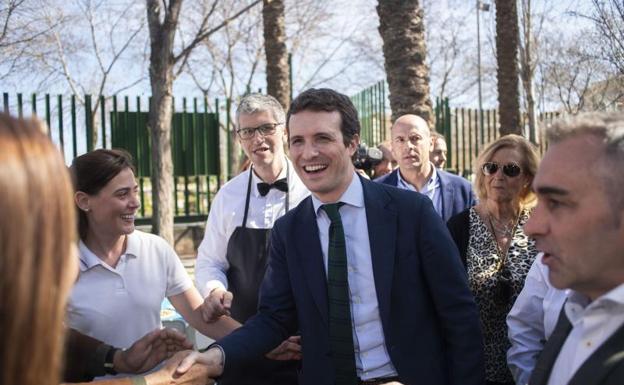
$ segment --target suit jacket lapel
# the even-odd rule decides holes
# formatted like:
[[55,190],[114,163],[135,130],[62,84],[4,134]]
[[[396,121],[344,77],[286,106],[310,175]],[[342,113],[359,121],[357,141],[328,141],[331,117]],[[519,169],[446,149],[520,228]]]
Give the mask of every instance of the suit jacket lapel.
[[445,222],[449,220],[451,215],[448,214],[452,212],[455,191],[454,186],[450,183],[446,177],[441,171],[437,171],[440,183],[440,189],[442,201],[442,211],[441,216]]
[[379,186],[367,180],[362,180],[371,254],[374,279],[382,324],[385,330],[390,324],[390,314],[391,292],[393,276],[395,252],[395,246],[397,231],[397,212],[388,206],[391,200],[388,194]]
[[571,379],[569,385],[582,385],[592,383],[602,383],[602,379],[607,376],[610,371],[619,365],[624,364],[624,325],[622,325],[584,362]]
[[397,168],[388,176],[386,184],[394,186],[398,186],[398,175],[399,169]]
[[547,385],[553,366],[560,351],[572,328],[572,326],[566,315],[563,306],[562,308],[557,323],[553,332],[548,340],[539,356],[530,378],[529,385]]
[[322,318],[326,325],[328,325],[328,298],[326,280],[326,275],[316,219],[312,199],[308,197],[305,202],[306,207],[302,207],[303,214],[300,220],[296,222],[296,228],[292,233],[300,235],[294,240],[297,244],[297,256],[301,262],[303,269],[303,275]]

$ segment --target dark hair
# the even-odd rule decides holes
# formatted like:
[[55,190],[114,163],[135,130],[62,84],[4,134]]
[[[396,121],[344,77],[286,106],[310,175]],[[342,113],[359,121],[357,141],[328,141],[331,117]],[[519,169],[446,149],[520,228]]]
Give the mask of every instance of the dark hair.
[[344,145],[348,147],[354,136],[360,134],[360,125],[356,108],[351,101],[349,97],[334,90],[326,88],[315,89],[311,88],[298,95],[292,102],[288,111],[286,119],[286,128],[289,132],[289,120],[292,115],[305,110],[330,112],[337,111],[341,114],[341,129]]
[[[72,178],[75,190],[83,192],[89,195],[96,195],[116,176],[125,169],[130,168],[136,174],[132,157],[127,151],[119,149],[98,149],[79,156],[74,159],[70,168]],[[80,238],[84,239],[87,233],[88,225],[86,214],[78,208],[78,229]]]

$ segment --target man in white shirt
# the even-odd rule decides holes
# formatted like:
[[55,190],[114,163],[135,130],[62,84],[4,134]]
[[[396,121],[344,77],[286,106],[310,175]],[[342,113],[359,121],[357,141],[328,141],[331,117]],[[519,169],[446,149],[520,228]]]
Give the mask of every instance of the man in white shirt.
[[212,365],[224,380],[241,369],[241,364],[272,349],[297,329],[301,333],[303,356],[299,379],[302,385],[372,385],[393,383],[444,385],[482,385],[484,381],[483,352],[477,309],[455,246],[445,225],[436,213],[430,200],[422,195],[372,182],[356,175],[351,159],[358,145],[360,127],[355,108],[348,97],[330,89],[311,89],[302,93],[293,101],[288,114],[289,149],[296,171],[313,195],[278,220],[272,233],[269,266],[261,288],[258,314],[202,355],[194,354],[190,358]]
[[[199,247],[195,271],[196,283],[205,300],[202,310],[206,322],[225,314],[231,314],[233,318],[242,323],[257,311],[258,292],[267,264],[267,249],[270,231],[275,221],[310,194],[302,183],[284,153],[285,135],[285,116],[283,108],[275,98],[260,94],[251,94],[242,98],[237,109],[237,135],[244,151],[251,163],[251,167],[228,182],[219,190],[212,204],[206,226],[205,236]],[[283,379],[275,377],[280,371],[267,369],[263,374],[256,372],[253,378],[245,379],[240,378],[233,382],[240,384],[251,383],[258,384],[290,384],[296,380],[294,367],[289,378]],[[264,366],[280,366],[267,361]]]
[[530,380],[530,385],[615,385],[624,383],[624,193],[624,115],[620,113],[591,113],[559,121],[548,128],[547,134],[549,146],[533,183],[539,202],[525,228],[525,232],[536,239],[536,246],[544,253],[542,261],[549,269],[549,279],[553,286],[560,289],[570,289],[555,329],[543,349]]
[[566,299],[566,291],[557,289],[551,285],[548,279],[548,267],[542,263],[542,254],[540,253],[533,263],[526,277],[523,289],[518,296],[506,320],[508,327],[508,336],[511,346],[507,353],[507,364],[517,385],[527,385],[538,357],[555,327],[562,307]]

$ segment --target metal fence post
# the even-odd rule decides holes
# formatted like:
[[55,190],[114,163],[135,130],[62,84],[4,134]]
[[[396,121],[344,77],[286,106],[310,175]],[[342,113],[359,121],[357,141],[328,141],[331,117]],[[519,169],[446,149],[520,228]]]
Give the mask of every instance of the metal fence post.
[[86,144],[87,152],[91,152],[94,148],[93,144],[93,120],[91,102],[91,95],[85,95],[85,116],[86,134],[86,138],[87,142]]

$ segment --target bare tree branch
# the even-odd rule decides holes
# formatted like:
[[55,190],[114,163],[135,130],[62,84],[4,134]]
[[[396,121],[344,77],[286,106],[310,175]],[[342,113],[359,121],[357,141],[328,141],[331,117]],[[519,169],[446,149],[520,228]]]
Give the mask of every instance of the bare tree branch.
[[218,25],[210,30],[206,30],[200,29],[195,37],[188,46],[182,49],[180,53],[174,57],[173,61],[176,63],[181,60],[185,63],[188,57],[194,48],[200,43],[211,35],[218,31],[243,14],[253,7],[261,2],[263,0],[257,0],[252,3],[239,11],[232,16],[227,18]]

